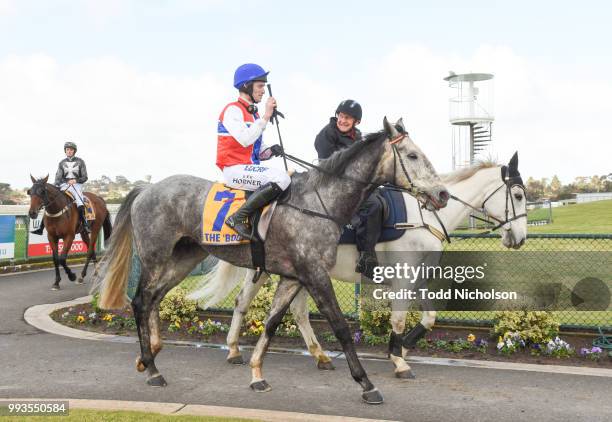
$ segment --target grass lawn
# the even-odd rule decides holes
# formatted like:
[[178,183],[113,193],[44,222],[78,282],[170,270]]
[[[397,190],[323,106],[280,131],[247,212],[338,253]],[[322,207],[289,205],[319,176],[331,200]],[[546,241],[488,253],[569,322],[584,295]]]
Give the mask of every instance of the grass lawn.
[[33,421],[31,420],[53,422],[62,421],[95,422],[137,422],[141,421],[154,422],[176,421],[177,422],[193,422],[197,421],[212,422],[240,422],[257,421],[254,419],[245,419],[217,417],[193,416],[171,415],[162,415],[154,413],[123,411],[107,411],[80,409],[70,409],[68,416],[58,418],[58,416],[20,416],[0,417],[0,420],[4,420],[12,422],[25,421]]

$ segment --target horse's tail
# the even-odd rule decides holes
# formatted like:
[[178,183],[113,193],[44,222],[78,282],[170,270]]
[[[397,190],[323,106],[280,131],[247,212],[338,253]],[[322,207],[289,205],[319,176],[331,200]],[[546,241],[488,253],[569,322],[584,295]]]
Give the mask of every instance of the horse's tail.
[[228,296],[231,291],[244,279],[247,269],[235,266],[220,259],[204,277],[197,289],[189,294],[188,298],[198,301],[203,309],[208,308],[217,304]]
[[98,290],[100,294],[99,303],[99,307],[103,309],[120,309],[130,303],[126,293],[132,258],[132,240],[133,236],[132,229],[131,209],[134,201],[141,191],[143,187],[135,187],[127,196],[120,208],[116,217],[115,222],[114,234],[111,239],[111,243],[103,258],[103,268],[99,276],[94,281],[92,292]]
[[107,239],[108,240],[112,233],[112,225],[110,217],[110,213],[107,212],[107,214],[105,218],[103,224],[104,236],[105,246],[106,244]]

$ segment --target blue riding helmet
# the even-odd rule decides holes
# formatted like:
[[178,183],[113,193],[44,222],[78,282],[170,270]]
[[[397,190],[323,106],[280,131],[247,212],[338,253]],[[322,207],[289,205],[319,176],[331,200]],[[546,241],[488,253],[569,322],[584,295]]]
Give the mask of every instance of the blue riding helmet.
[[240,89],[245,83],[256,81],[260,81],[267,82],[267,76],[269,72],[267,72],[260,66],[256,64],[249,63],[239,66],[236,70],[234,76],[234,82],[233,86],[237,89]]

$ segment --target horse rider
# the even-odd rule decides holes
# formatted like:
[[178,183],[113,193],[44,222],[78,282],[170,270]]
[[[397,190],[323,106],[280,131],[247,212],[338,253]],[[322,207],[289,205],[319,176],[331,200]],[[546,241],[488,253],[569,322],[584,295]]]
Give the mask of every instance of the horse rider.
[[67,191],[71,193],[77,205],[77,207],[83,226],[88,233],[92,232],[85,217],[85,213],[82,186],[88,179],[86,167],[85,163],[83,159],[75,156],[77,149],[76,143],[70,142],[66,142],[64,145],[65,158],[59,162],[58,169],[55,178],[55,185],[59,187],[61,191]]
[[[361,204],[357,213],[352,219],[351,224],[356,232],[356,244],[359,255],[355,271],[361,273],[367,277],[372,278],[374,269],[378,264],[375,248],[381,233],[383,221],[383,206],[379,195],[376,191]],[[329,123],[320,131],[315,140],[315,146],[319,159],[326,159],[335,152],[350,146],[355,142],[361,140],[361,133],[357,127],[362,119],[362,109],[359,103],[353,100],[348,99],[341,102],[336,109],[335,116],[330,118]]]
[[259,115],[257,105],[264,95],[268,72],[257,64],[247,63],[238,67],[235,72],[233,85],[239,92],[238,99],[228,104],[223,108],[218,121],[217,166],[221,169],[226,185],[233,188],[254,191],[237,211],[226,219],[225,224],[232,228],[243,238],[254,240],[253,229],[249,221],[253,213],[276,199],[290,184],[290,177],[285,171],[277,168],[261,165],[260,162],[284,154],[280,145],[264,146],[262,139],[262,134],[273,115],[277,102],[272,96],[266,100],[263,116]]

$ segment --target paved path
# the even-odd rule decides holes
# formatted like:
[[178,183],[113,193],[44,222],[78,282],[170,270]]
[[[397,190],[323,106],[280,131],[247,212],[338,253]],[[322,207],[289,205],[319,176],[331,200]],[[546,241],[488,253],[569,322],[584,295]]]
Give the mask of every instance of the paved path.
[[42,332],[24,322],[23,315],[26,308],[36,304],[60,302],[85,295],[89,286],[78,286],[62,281],[62,290],[53,293],[49,288],[53,280],[52,271],[0,276],[0,397],[27,397],[101,399],[168,402],[264,409],[408,421],[454,421],[569,420],[612,421],[612,378],[415,364],[416,380],[401,381],[393,378],[389,362],[363,361],[364,365],[375,385],[383,392],[386,402],[380,406],[369,406],[360,402],[360,390],[350,377],[345,360],[336,360],[337,371],[317,372],[311,358],[291,355],[269,354],[263,371],[274,389],[270,393],[258,394],[249,391],[250,370],[246,367],[235,367],[224,364],[224,351],[167,345],[155,361],[169,384],[165,389],[147,387],[144,375],[135,371],[134,362],[138,345],[72,339]]

